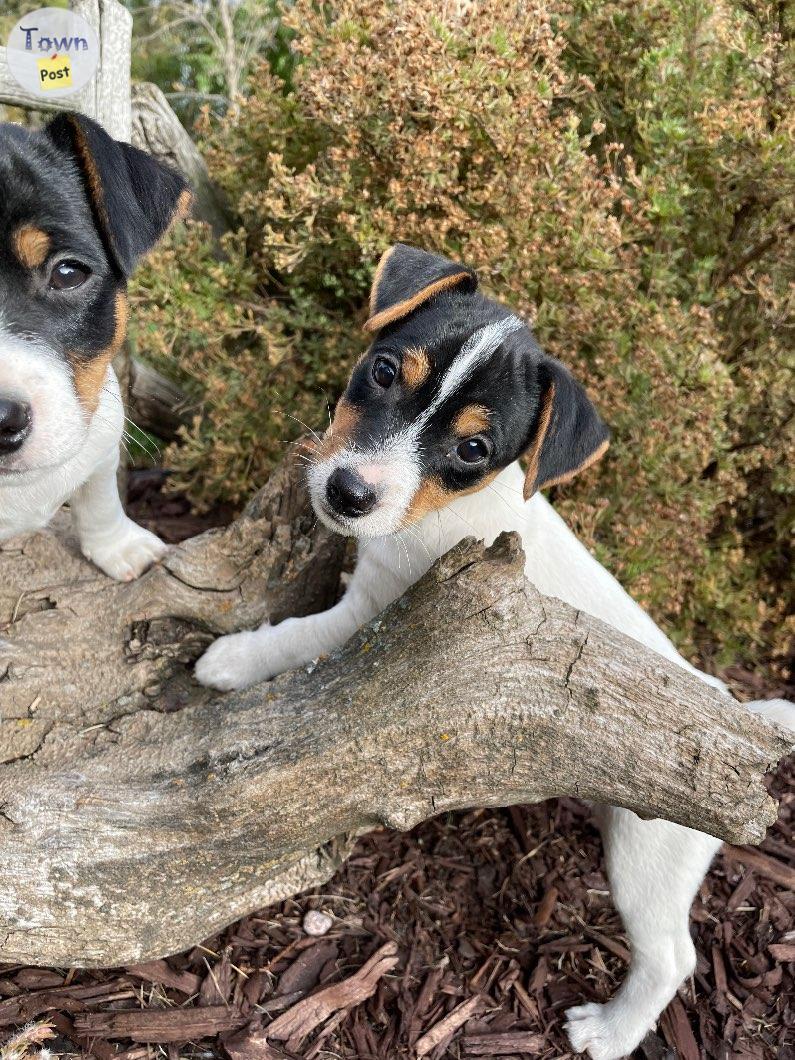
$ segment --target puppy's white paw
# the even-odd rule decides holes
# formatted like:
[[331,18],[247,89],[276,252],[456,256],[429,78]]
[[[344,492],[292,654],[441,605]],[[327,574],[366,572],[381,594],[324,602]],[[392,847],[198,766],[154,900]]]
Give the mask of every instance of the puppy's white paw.
[[593,1060],[618,1060],[634,1050],[650,1028],[645,1028],[641,1033],[637,1033],[637,1027],[628,1027],[616,1010],[609,1005],[590,1003],[567,1010],[567,1022],[564,1029],[575,1052],[587,1052]]
[[111,578],[120,581],[131,581],[138,577],[150,566],[161,559],[168,550],[168,546],[155,535],[128,519],[120,530],[109,537],[103,537],[92,540],[90,536],[85,536],[81,542],[83,554]]
[[267,640],[270,626],[259,630],[223,636],[214,642],[196,664],[194,672],[197,680],[203,685],[223,691],[246,688],[252,685],[269,679],[280,671],[269,664],[268,654],[262,643]]

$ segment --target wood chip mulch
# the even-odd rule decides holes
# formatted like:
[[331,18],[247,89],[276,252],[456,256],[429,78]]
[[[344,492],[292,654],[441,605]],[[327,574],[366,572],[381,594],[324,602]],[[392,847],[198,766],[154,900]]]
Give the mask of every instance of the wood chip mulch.
[[[149,1057],[242,1060],[391,1060],[395,1058],[559,1058],[571,1055],[562,1031],[564,1009],[575,1003],[608,998],[624,977],[629,946],[609,898],[598,838],[586,807],[566,798],[530,807],[468,812],[439,818],[405,834],[380,830],[362,838],[346,865],[325,888],[247,917],[187,953],[131,968],[81,973],[0,965],[0,1042],[8,1041],[32,1021],[39,1041],[16,1051],[0,1046],[0,1057],[35,1056],[43,1045],[57,1055],[142,1060]],[[795,762],[790,761],[773,777],[772,786],[782,805],[779,819],[760,848],[728,848],[719,855],[694,904],[693,923],[699,965],[636,1055],[649,1060],[744,1057],[795,1060]],[[307,935],[302,924],[309,910],[327,913],[332,925],[324,936]]]

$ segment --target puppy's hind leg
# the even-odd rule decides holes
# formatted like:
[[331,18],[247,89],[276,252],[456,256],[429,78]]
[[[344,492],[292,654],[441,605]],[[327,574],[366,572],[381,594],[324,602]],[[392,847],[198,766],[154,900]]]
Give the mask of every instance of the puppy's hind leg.
[[695,968],[695,952],[689,932],[689,910],[698,888],[720,843],[717,839],[662,820],[643,821],[628,809],[604,808],[601,824],[612,896],[630,938],[632,957],[627,977],[615,996],[605,1004],[587,1004],[568,1010],[566,1030],[574,1050],[588,1053],[596,1060],[613,1060],[631,1053],[655,1023],[681,983]]

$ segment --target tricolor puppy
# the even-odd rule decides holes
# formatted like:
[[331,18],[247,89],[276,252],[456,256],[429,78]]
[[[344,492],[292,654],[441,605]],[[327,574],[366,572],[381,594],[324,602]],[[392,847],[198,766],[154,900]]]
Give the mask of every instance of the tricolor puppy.
[[[651,619],[578,541],[537,490],[568,479],[600,457],[607,447],[607,431],[586,393],[561,363],[543,353],[525,322],[479,292],[472,271],[437,256],[398,244],[384,256],[376,273],[367,328],[375,341],[357,366],[308,474],[317,516],[332,529],[359,539],[358,563],[342,601],[327,612],[219,639],[197,663],[198,679],[221,690],[248,686],[335,650],[400,594],[457,541],[473,533],[489,542],[506,529],[522,535],[528,577],[541,591],[598,617],[689,670],[693,670]],[[573,1047],[601,1060],[622,1056],[634,1050],[696,963],[688,928],[689,906],[720,842],[713,838],[661,820],[643,821],[629,810],[606,808],[599,811],[613,896],[631,940],[634,956],[624,985],[607,1005],[587,1004],[569,1010],[567,1029]],[[795,707],[782,701],[749,706],[795,728]],[[715,678],[699,674],[707,683],[724,688]]]
[[125,339],[128,318],[127,281],[137,262],[189,206],[191,196],[183,179],[141,151],[110,138],[97,124],[83,117],[60,115],[41,131],[32,132],[10,124],[0,125],[0,540],[45,526],[59,507],[69,500],[83,552],[111,577],[124,580],[136,577],[166,550],[160,540],[125,517],[115,483],[125,414],[111,361]]

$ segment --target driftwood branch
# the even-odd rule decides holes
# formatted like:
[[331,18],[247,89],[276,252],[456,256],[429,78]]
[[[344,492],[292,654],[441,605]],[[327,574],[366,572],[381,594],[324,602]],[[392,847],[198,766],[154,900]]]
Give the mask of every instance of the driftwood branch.
[[206,165],[199,151],[160,89],[152,83],[133,83],[132,88],[132,143],[177,169],[190,183],[194,193],[194,216],[210,224],[216,237],[220,238],[230,228],[229,213],[220,191],[212,182]]
[[137,427],[153,434],[164,441],[172,441],[176,436],[180,427],[189,423],[192,415],[188,397],[180,387],[140,359],[133,356],[130,360],[130,377],[129,396],[130,418]]
[[214,634],[327,606],[335,594],[344,543],[316,527],[292,457],[234,526],[197,537],[133,585],[114,585],[81,560],[63,532],[39,534],[0,546],[0,839],[0,960],[82,966],[140,962],[185,947],[251,910],[329,877],[347,850],[347,837],[379,824],[405,829],[439,812],[463,807],[533,802],[564,793],[626,806],[645,816],[662,816],[737,842],[757,841],[776,814],[761,777],[791,747],[784,735],[696,679],[589,616],[541,595],[525,581],[517,539],[505,536],[488,550],[470,540],[449,553],[404,597],[330,659],[248,691],[221,696],[199,688],[191,678],[190,664]]

